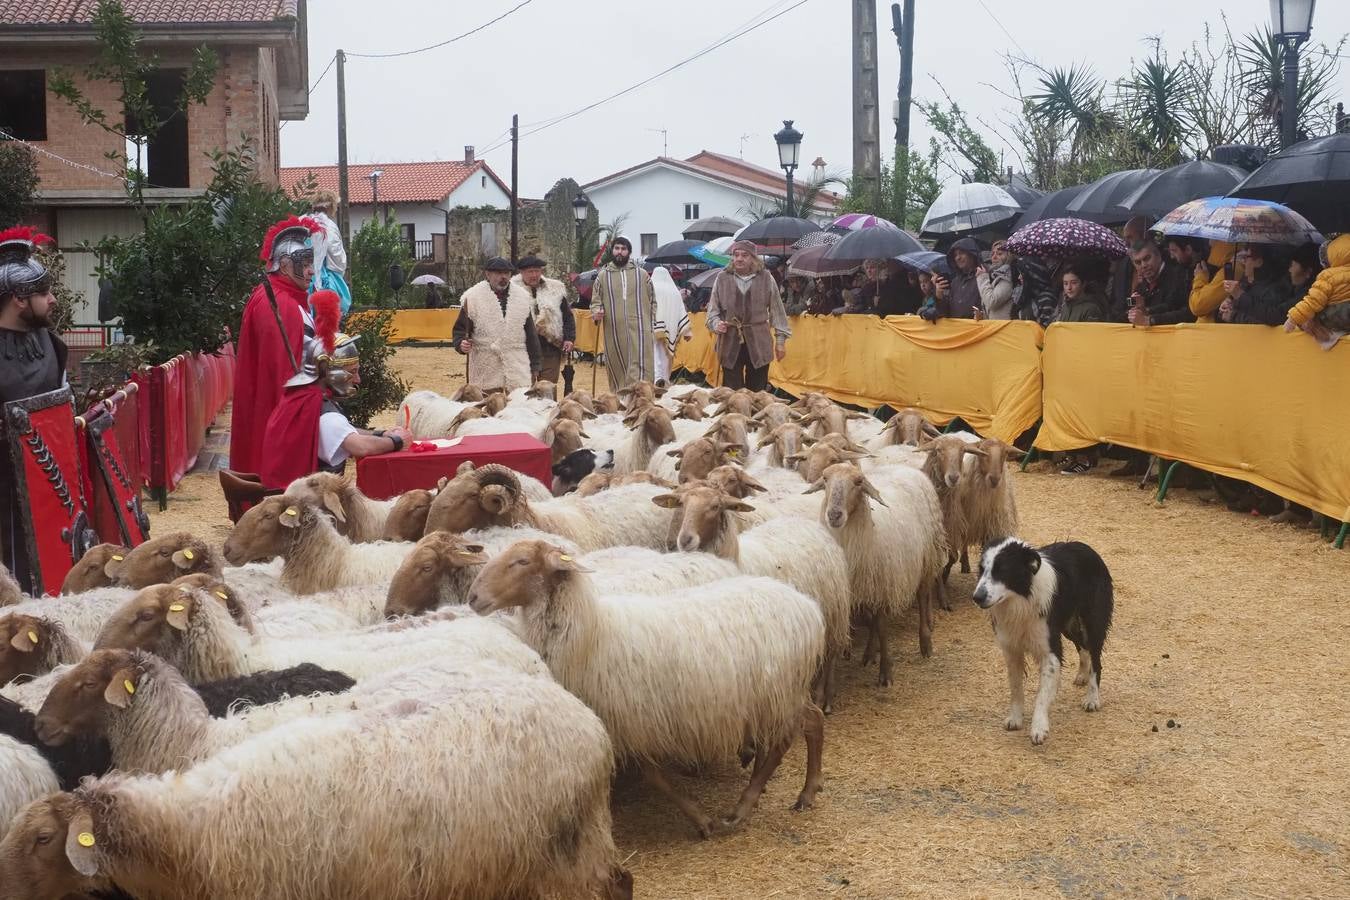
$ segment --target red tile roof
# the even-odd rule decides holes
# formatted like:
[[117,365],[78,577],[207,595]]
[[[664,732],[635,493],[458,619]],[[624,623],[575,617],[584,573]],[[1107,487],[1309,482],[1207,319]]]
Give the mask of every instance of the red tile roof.
[[[133,21],[143,24],[195,24],[268,22],[297,16],[298,0],[123,0],[123,7]],[[98,0],[0,0],[0,26],[54,26],[91,24]]]
[[[372,202],[371,172],[378,169],[382,172],[378,182],[378,195],[382,202],[399,203],[440,202],[480,169],[509,194],[509,189],[482,159],[469,164],[459,161],[447,161],[348,165],[349,203],[368,204]],[[318,189],[338,193],[338,167],[334,165],[285,167],[280,169],[280,185],[288,191],[312,172],[317,180]]]

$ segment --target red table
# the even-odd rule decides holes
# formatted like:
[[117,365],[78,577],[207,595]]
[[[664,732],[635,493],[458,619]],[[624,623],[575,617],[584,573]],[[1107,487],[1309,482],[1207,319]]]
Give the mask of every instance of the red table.
[[466,436],[454,447],[418,453],[406,449],[398,452],[365,457],[357,461],[357,485],[363,493],[374,499],[386,499],[416,488],[434,488],[441,477],[453,477],[460,464],[467,460],[478,466],[490,463],[498,463],[535,478],[547,485],[551,484],[551,450],[549,446],[524,433]]

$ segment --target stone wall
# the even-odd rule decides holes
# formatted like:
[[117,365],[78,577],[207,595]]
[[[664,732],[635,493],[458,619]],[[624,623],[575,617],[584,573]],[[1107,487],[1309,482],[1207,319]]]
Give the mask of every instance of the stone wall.
[[[519,214],[518,254],[522,257],[533,253],[547,260],[547,274],[562,279],[575,268],[576,229],[572,202],[580,188],[573,179],[562,179],[552,187],[543,200],[523,201]],[[450,269],[477,270],[491,255],[510,256],[510,211],[490,208],[456,208],[449,211],[447,239]],[[484,225],[491,225],[496,235],[496,249],[484,242]],[[588,226],[594,227],[599,218],[592,207]]]

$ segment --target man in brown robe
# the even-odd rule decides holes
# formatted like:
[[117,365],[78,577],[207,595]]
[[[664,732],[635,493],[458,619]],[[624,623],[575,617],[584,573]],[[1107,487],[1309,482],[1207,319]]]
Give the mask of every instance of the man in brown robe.
[[732,388],[767,389],[769,363],[785,357],[785,343],[791,332],[776,281],[766,269],[752,241],[738,241],[732,245],[732,264],[716,277],[707,311],[706,325],[717,337],[717,354],[723,370],[723,385]]

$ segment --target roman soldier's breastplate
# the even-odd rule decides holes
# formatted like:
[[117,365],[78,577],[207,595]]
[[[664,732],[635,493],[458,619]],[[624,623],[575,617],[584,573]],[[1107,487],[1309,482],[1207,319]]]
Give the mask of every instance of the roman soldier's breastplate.
[[0,328],[0,401],[5,402],[32,397],[61,387],[62,375],[55,348],[46,329],[39,329],[29,332],[19,332]]

